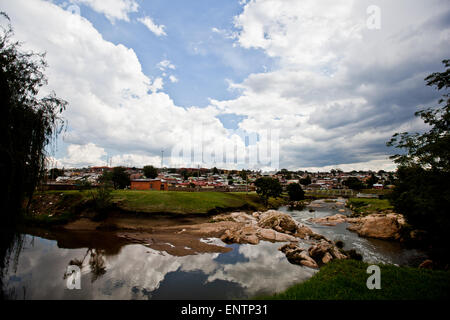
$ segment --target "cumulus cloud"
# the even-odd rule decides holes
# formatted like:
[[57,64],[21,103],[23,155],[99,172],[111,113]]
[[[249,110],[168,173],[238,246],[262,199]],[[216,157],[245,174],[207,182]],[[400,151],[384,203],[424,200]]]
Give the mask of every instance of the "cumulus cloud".
[[167,35],[164,30],[166,26],[162,25],[156,25],[150,17],[145,17],[143,18],[139,18],[138,21],[145,25],[149,30],[157,36],[165,36]]
[[113,23],[117,20],[129,21],[129,14],[133,13],[138,11],[139,7],[138,3],[134,0],[70,0],[72,3],[81,4],[88,6],[95,11],[104,14],[108,20],[109,20]]
[[441,69],[440,62],[447,57],[450,34],[450,8],[441,1],[411,3],[407,1],[380,1],[382,24],[380,30],[369,30],[366,26],[368,1],[294,1],[257,0],[244,3],[243,12],[235,18],[235,26],[239,31],[236,42],[242,47],[262,50],[269,56],[278,60],[278,67],[275,71],[250,75],[241,83],[232,83],[231,87],[243,92],[238,98],[226,101],[211,101],[223,113],[234,113],[245,117],[239,128],[250,131],[266,127],[280,130],[281,165],[292,168],[316,168],[349,163],[360,168],[375,165],[383,168],[393,165],[386,159],[388,152],[384,144],[392,134],[402,129],[419,130],[424,127],[412,116],[419,107],[432,104],[437,96],[423,81],[427,74]]
[[176,76],[171,75],[170,74],[169,79],[172,83],[177,83],[179,80]]
[[[377,1],[381,11],[381,30],[369,30],[366,25],[368,1],[258,0],[242,2],[243,12],[234,18],[234,31],[225,31],[215,28],[213,32],[233,35],[234,44],[243,48],[262,51],[275,61],[271,71],[248,75],[243,81],[229,84],[238,94],[236,98],[228,100],[212,99],[208,108],[178,107],[164,90],[163,77],[152,79],[145,75],[134,51],[122,45],[106,41],[88,20],[64,10],[51,2],[39,0],[4,1],[3,8],[11,16],[18,40],[25,41],[26,48],[47,53],[49,86],[71,104],[65,114],[70,129],[64,138],[69,145],[94,147],[117,151],[117,163],[153,161],[162,149],[169,150],[181,144],[197,147],[220,145],[242,148],[243,140],[226,130],[217,117],[223,114],[233,114],[243,119],[238,126],[244,132],[260,132],[268,128],[279,131],[280,166],[292,169],[343,166],[386,168],[391,165],[385,143],[394,132],[421,130],[424,125],[412,116],[419,107],[432,105],[438,96],[422,81],[428,74],[442,69],[440,60],[447,58],[450,40],[450,9],[446,1],[434,0],[425,2],[395,1]],[[112,19],[128,20],[128,14],[139,9],[134,1],[111,0],[111,7],[105,8],[99,1],[77,0],[73,2],[88,5]],[[164,26],[158,26],[149,18],[140,20],[159,36],[165,35]],[[66,156],[67,163],[83,163],[72,154],[77,150],[87,157],[87,164],[93,160],[83,149],[76,149]],[[167,75],[175,66],[168,60],[163,60],[156,66]],[[203,141],[191,141],[192,133],[201,125]],[[181,155],[173,161],[183,165]],[[169,76],[168,81],[175,82],[176,76]],[[103,159],[98,149],[95,157]],[[238,153],[237,158],[242,159],[245,155]],[[260,147],[256,143],[250,149]]]
[[107,154],[103,148],[99,147],[92,143],[84,145],[69,145],[67,148],[67,156],[57,162],[58,167],[84,167],[93,166],[101,164],[106,164],[106,160],[104,158]]

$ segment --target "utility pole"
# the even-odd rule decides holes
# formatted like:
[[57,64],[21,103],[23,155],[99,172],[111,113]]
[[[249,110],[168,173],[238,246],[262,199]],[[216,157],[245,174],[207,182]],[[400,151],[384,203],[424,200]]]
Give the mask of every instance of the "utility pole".
[[162,150],[161,153],[162,154],[161,161],[161,169],[163,169],[164,155],[164,150]]

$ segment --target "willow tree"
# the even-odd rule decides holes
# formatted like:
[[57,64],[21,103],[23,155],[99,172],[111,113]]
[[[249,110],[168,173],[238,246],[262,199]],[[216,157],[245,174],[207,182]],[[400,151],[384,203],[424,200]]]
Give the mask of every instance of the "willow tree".
[[47,80],[44,74],[46,66],[45,55],[21,50],[21,44],[12,40],[13,32],[9,18],[3,11],[0,15],[0,19],[7,21],[7,26],[0,26],[0,99],[1,103],[0,126],[0,175],[1,201],[3,220],[14,221],[25,200],[30,199],[37,185],[45,172],[45,164],[48,156],[46,148],[54,142],[64,126],[64,122],[61,115],[68,102],[56,97],[55,93],[51,93],[45,96],[39,91],[47,85]]

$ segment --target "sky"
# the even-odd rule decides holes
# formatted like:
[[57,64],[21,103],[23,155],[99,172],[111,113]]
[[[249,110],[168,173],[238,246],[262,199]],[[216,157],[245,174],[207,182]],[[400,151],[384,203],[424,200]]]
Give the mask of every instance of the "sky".
[[395,132],[422,132],[428,128],[413,115],[416,111],[435,105],[441,93],[425,85],[424,78],[432,72],[443,71],[442,60],[450,58],[450,2],[443,0],[412,1],[318,0],[68,0],[0,0],[0,9],[10,16],[16,39],[22,42],[23,49],[46,53],[48,85],[42,89],[42,95],[53,92],[70,103],[63,115],[67,125],[50,157],[50,166],[69,167],[101,166],[106,164],[142,167],[148,165],[160,166],[164,150],[163,166],[174,167],[212,167],[271,170],[285,168],[292,170],[392,170],[396,167],[388,158],[397,151],[385,145]]

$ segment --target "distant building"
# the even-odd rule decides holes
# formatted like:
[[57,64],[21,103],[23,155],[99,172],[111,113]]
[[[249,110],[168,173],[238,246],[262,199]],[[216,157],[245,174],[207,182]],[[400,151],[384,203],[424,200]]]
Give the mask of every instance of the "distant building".
[[384,189],[383,184],[373,184],[373,188],[376,189],[383,189],[383,187]]
[[165,180],[157,179],[134,179],[136,180],[131,180],[131,190],[150,190],[167,191],[169,190],[168,185],[168,184]]

